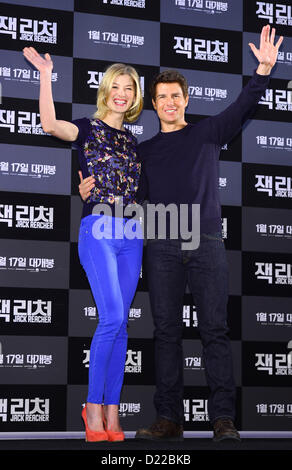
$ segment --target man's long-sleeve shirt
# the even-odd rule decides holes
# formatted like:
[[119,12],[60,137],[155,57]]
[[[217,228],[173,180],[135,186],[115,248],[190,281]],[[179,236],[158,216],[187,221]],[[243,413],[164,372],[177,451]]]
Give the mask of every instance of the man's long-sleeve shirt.
[[191,204],[200,204],[200,227],[202,233],[220,232],[222,228],[221,221],[221,208],[219,192],[219,156],[222,146],[230,141],[241,129],[244,123],[251,115],[269,83],[269,76],[262,76],[255,72],[253,76],[242,90],[236,101],[219,114],[205,118],[195,124],[188,124],[182,129],[171,132],[160,132],[152,138],[139,144],[138,148],[139,158],[142,163],[142,175],[140,180],[139,195],[138,200],[146,199],[152,204],[165,204],[188,205],[189,219],[191,221]]

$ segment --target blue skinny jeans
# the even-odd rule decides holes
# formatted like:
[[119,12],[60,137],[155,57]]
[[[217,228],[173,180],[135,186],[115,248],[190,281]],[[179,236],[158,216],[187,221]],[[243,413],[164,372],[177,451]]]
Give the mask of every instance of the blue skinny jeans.
[[[90,349],[89,378],[87,402],[106,405],[113,404],[119,405],[120,395],[123,382],[128,336],[127,332],[128,312],[136,290],[142,262],[143,244],[143,239],[138,237],[139,226],[136,227],[137,237],[129,240],[124,230],[129,219],[98,215],[89,215],[81,220],[78,249],[80,261],[86,273],[98,311],[99,320],[98,325],[92,340]],[[104,233],[103,238],[97,239],[97,233]]]

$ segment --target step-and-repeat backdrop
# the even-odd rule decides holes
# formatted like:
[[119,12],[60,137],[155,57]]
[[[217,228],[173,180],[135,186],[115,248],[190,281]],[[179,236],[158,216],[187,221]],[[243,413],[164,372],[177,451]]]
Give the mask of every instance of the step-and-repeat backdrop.
[[[222,206],[222,229],[230,265],[229,321],[237,389],[237,425],[240,430],[290,430],[292,414],[291,384],[292,326],[292,226],[291,211],[292,189],[292,101],[288,83],[292,78],[292,10],[290,1],[187,0],[10,0],[0,4],[0,70],[1,92],[0,119],[0,382],[0,431],[82,431],[83,427],[80,418],[82,405],[86,400],[90,342],[98,321],[98,313],[77,254],[78,231],[82,205],[78,192],[78,173],[77,151],[69,145],[46,134],[41,127],[38,107],[39,73],[23,58],[22,47],[33,46],[41,53],[50,52],[54,62],[52,81],[57,117],[66,120],[92,115],[95,110],[96,94],[105,68],[112,62],[126,62],[136,67],[140,76],[145,100],[144,111],[137,122],[128,126],[141,142],[152,136],[160,129],[148,93],[149,81],[160,69],[177,68],[188,79],[190,100],[186,120],[193,122],[221,111],[235,99],[258,65],[247,43],[259,44],[259,33],[263,25],[269,24],[285,37],[268,89],[261,99],[254,117],[237,137],[221,151],[219,184]],[[147,270],[143,267],[137,292],[129,313],[129,337],[124,386],[120,406],[121,423],[126,432],[151,422],[155,415],[152,402],[154,387],[153,329],[147,283]],[[207,408],[208,391],[197,324],[196,305],[187,289],[181,314],[184,327],[185,430],[206,430],[210,429]]]

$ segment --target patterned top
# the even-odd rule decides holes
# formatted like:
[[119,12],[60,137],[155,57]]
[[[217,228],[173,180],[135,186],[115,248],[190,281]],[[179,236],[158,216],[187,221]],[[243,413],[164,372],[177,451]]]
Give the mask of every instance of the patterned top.
[[78,139],[73,143],[78,146],[79,154],[79,161],[84,179],[92,174],[95,178],[95,187],[91,190],[91,194],[86,201],[82,216],[83,217],[91,213],[93,206],[98,203],[106,203],[113,204],[120,201],[123,196],[123,206],[136,203],[136,196],[141,170],[141,164],[137,159],[137,140],[129,130],[122,131],[111,127],[99,119],[93,119],[84,118],[72,121],[79,129]]

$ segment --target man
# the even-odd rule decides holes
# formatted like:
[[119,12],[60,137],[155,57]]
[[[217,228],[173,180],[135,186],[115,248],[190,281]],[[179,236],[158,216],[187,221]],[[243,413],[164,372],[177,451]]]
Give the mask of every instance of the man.
[[[136,434],[137,439],[164,440],[183,440],[183,367],[182,344],[182,308],[186,282],[192,293],[198,314],[198,326],[202,343],[206,377],[210,392],[208,403],[208,413],[214,433],[214,440],[232,439],[241,440],[234,426],[235,412],[235,388],[230,343],[227,332],[228,269],[225,250],[221,235],[221,212],[218,185],[218,164],[220,148],[234,137],[251,114],[267,87],[271,70],[275,63],[283,37],[274,46],[275,30],[266,25],[262,30],[259,50],[253,43],[248,44],[259,62],[257,70],[236,101],[220,114],[206,118],[195,124],[188,124],[185,120],[185,111],[188,104],[188,88],[185,78],[177,71],[164,71],[155,78],[151,86],[152,102],[160,120],[161,131],[151,139],[139,144],[139,153],[142,163],[142,177],[139,193],[153,204],[175,205],[187,204],[190,212],[193,204],[200,204],[200,246],[196,249],[183,251],[181,238],[152,239],[147,241],[147,269],[151,306],[155,328],[154,332],[156,375],[156,388],[154,403],[157,413],[157,419],[150,427],[139,429]],[[88,177],[79,187],[82,198],[86,200],[93,181]]]

